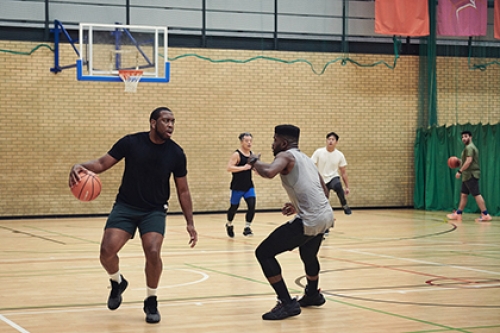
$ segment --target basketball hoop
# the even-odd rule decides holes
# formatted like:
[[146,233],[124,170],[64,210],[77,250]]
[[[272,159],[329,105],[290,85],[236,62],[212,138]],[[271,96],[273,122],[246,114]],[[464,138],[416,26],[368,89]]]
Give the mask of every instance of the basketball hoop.
[[119,75],[125,84],[125,92],[131,92],[135,93],[137,91],[137,87],[140,80],[142,76],[143,72],[142,70],[119,70]]

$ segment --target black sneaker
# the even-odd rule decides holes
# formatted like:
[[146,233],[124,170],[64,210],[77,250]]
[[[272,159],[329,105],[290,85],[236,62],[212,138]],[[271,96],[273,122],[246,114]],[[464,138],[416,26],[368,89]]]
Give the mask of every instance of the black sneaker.
[[298,301],[301,307],[317,306],[321,306],[322,305],[326,302],[324,296],[320,293],[319,289],[316,294],[312,295],[308,295],[307,292],[307,288],[303,297],[299,300]]
[[160,322],[161,318],[159,311],[158,313],[157,304],[157,296],[150,296],[144,300],[144,305],[143,309],[146,315],[146,319],[145,319],[147,323],[156,323]]
[[227,234],[230,238],[234,238],[234,226],[230,226],[227,224],[226,223],[226,228]]
[[299,315],[301,312],[300,305],[294,297],[291,302],[287,304],[283,304],[282,302],[278,300],[277,305],[269,312],[262,315],[263,320],[281,320],[293,316]]
[[128,284],[127,279],[126,281],[122,275],[121,277],[122,281],[121,283],[115,282],[117,281],[110,280],[111,284],[111,291],[109,296],[107,305],[110,310],[114,310],[118,308],[120,305],[122,301],[122,294],[125,290],[127,288]]
[[350,208],[347,204],[343,206],[343,208],[345,215],[351,215],[352,213]]
[[245,227],[243,233],[243,235],[249,237],[253,236],[253,233],[250,227]]

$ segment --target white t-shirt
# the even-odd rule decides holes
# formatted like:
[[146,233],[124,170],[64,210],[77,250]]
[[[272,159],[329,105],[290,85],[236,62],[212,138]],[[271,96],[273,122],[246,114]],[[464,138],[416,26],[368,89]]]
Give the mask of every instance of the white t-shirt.
[[324,180],[325,184],[331,181],[335,177],[340,176],[338,171],[339,167],[343,167],[347,166],[347,162],[343,153],[336,149],[330,153],[325,146],[316,150],[313,154],[311,158],[316,165],[318,169]]

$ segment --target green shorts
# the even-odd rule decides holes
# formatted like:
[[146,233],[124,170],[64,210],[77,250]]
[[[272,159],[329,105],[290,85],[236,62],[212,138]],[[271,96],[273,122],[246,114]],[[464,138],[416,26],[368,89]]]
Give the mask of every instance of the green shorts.
[[115,203],[112,210],[109,215],[104,229],[111,228],[117,228],[125,231],[131,234],[131,238],[133,238],[138,228],[141,236],[149,232],[157,232],[164,236],[166,224],[166,211],[146,211],[140,210],[122,203]]

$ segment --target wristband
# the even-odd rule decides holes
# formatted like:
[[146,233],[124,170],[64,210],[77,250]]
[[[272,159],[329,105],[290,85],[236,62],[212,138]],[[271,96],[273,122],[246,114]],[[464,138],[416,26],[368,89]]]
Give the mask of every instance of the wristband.
[[460,174],[462,174],[462,171],[460,170],[456,171]]

